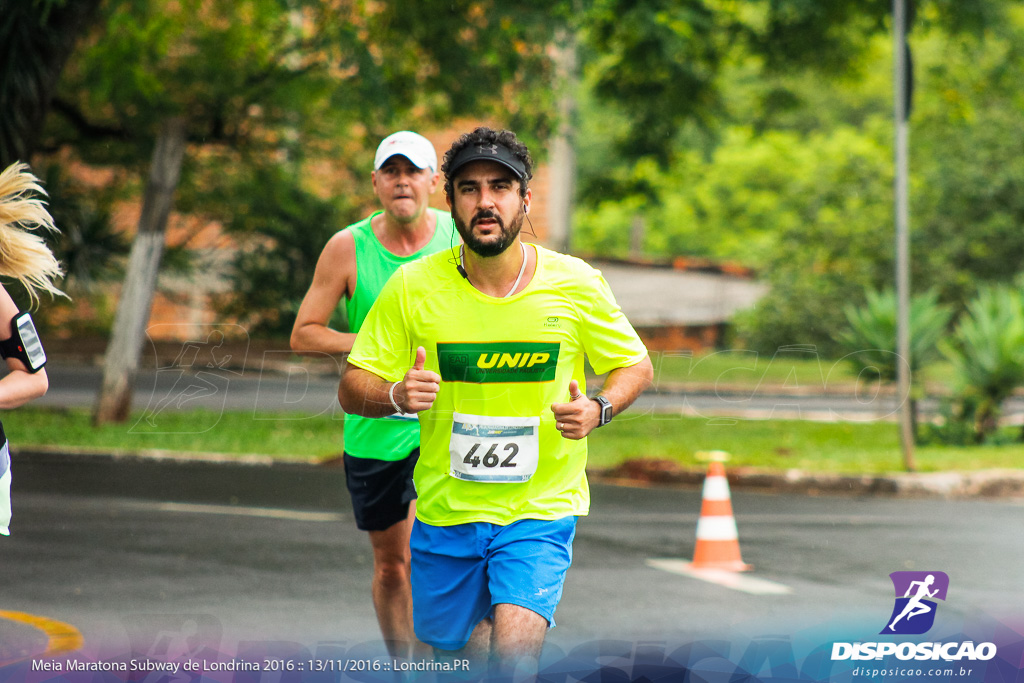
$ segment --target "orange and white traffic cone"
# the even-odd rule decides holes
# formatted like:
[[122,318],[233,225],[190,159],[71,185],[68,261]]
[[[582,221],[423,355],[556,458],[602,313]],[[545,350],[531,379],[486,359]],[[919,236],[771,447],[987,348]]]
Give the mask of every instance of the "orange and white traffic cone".
[[697,525],[695,553],[691,566],[696,569],[715,569],[729,571],[746,571],[753,568],[741,560],[737,529],[733,513],[729,488],[725,473],[724,465],[720,462],[711,462],[703,487],[701,514]]

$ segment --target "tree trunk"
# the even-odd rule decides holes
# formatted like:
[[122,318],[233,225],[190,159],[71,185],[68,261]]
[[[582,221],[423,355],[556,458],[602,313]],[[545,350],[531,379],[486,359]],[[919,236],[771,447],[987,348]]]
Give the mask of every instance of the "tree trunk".
[[975,443],[980,444],[985,443],[988,438],[998,427],[999,408],[1001,404],[1001,400],[987,397],[982,399],[976,413],[975,420]]
[[912,397],[909,399],[910,403],[910,429],[914,445],[920,443],[919,424],[920,419],[919,412],[919,402],[917,398]]
[[106,351],[102,385],[94,408],[93,423],[97,425],[112,421],[123,422],[127,420],[130,410],[134,378],[137,371],[156,286],[165,237],[166,227],[179,177],[185,146],[185,127],[183,119],[173,118],[164,122],[158,135],[145,191],[137,235],[133,243],[111,338]]
[[635,261],[639,261],[643,259],[645,251],[644,247],[646,228],[646,219],[642,214],[637,213],[632,216],[629,239],[629,257]]

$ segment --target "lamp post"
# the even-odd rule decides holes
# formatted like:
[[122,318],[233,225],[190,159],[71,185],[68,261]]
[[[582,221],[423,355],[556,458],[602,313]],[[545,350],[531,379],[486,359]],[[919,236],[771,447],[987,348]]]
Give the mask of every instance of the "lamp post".
[[894,31],[894,113],[895,135],[894,144],[895,178],[894,183],[895,213],[897,323],[897,389],[900,400],[899,423],[901,451],[905,467],[909,471],[914,471],[914,439],[910,400],[911,374],[909,315],[910,303],[908,173],[908,120],[910,105],[910,77],[909,50],[906,42],[907,18],[907,0],[893,0]]

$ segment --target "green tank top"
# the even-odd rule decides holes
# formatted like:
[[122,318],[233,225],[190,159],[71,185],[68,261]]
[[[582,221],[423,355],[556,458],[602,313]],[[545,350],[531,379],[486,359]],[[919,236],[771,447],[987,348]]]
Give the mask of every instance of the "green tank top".
[[[372,230],[371,221],[379,212],[347,227],[353,236],[355,245],[357,278],[355,290],[350,298],[340,303],[345,306],[351,332],[358,332],[366,316],[386,282],[400,266],[426,255],[450,248],[456,242],[455,227],[450,214],[429,208],[436,219],[436,228],[431,240],[420,250],[408,256],[398,256],[387,250],[379,241]],[[420,432],[418,420],[414,417],[365,418],[357,415],[346,415],[344,433],[344,449],[350,456],[391,461],[403,459],[419,445]]]

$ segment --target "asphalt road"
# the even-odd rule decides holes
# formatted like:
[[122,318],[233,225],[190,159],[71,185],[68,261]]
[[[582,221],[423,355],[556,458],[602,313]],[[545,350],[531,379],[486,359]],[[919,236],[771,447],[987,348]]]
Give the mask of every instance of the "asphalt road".
[[[0,608],[46,617],[77,628],[95,658],[112,658],[131,652],[167,655],[173,642],[201,643],[212,652],[290,649],[313,653],[339,648],[349,653],[381,651],[368,591],[372,556],[365,536],[354,528],[339,469],[292,466],[269,467],[41,457],[15,463],[13,536],[0,539]],[[945,571],[950,577],[950,592],[935,622],[944,634],[995,619],[1018,620],[1024,612],[1024,546],[1019,540],[1024,507],[1020,501],[955,501],[783,496],[732,492],[743,558],[755,567],[746,577],[772,582],[788,592],[753,594],[649,566],[651,558],[690,559],[701,500],[699,491],[595,486],[592,514],[579,522],[573,565],[548,643],[565,651],[594,640],[623,639],[634,644],[727,637],[794,637],[811,632],[873,639],[891,612],[894,597],[889,572],[908,569]]]

